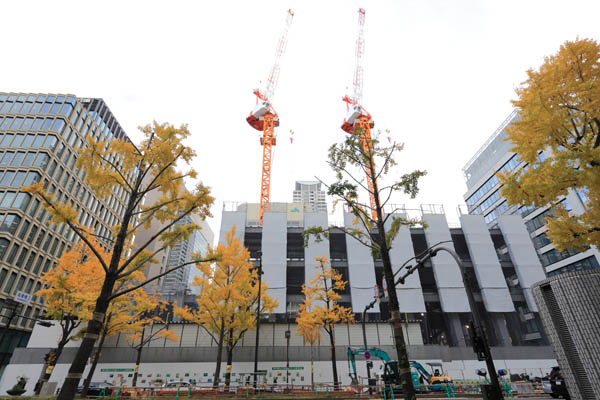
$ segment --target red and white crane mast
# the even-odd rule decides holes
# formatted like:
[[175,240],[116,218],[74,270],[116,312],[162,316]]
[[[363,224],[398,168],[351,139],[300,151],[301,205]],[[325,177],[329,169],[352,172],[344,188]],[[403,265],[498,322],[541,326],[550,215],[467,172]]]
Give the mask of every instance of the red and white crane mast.
[[279,126],[279,118],[272,105],[273,98],[279,77],[280,69],[280,61],[285,52],[287,45],[287,38],[290,26],[293,20],[294,12],[290,9],[287,11],[285,24],[276,49],[275,60],[266,83],[263,92],[256,88],[253,92],[256,96],[256,105],[247,118],[247,122],[255,129],[263,132],[260,142],[263,147],[262,169],[259,210],[259,223],[262,227],[264,212],[269,210],[272,160],[272,146],[276,145],[276,139],[274,135],[274,128]]

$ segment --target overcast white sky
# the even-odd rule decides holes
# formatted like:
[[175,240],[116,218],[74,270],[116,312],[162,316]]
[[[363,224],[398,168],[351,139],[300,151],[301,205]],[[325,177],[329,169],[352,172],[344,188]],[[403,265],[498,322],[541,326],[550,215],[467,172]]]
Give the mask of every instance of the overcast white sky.
[[[591,0],[489,1],[408,0],[393,1],[96,1],[6,1],[1,3],[3,41],[0,68],[0,91],[67,93],[104,99],[134,142],[139,137],[136,127],[154,120],[189,124],[193,136],[190,142],[199,153],[194,165],[216,198],[211,225],[217,236],[223,200],[258,202],[262,151],[258,134],[244,120],[256,101],[251,90],[262,85],[270,70],[287,8],[296,11],[274,101],[281,120],[273,167],[271,201],[290,201],[295,180],[309,180],[316,175],[330,182],[332,177],[325,163],[328,147],[345,136],[340,128],[346,109],[341,97],[351,89],[358,6],[366,8],[364,106],[372,113],[378,129],[389,129],[394,140],[405,143],[398,174],[414,169],[427,169],[418,198],[412,201],[400,196],[393,201],[416,207],[420,204],[444,204],[449,221],[457,219],[455,210],[467,188],[460,170],[510,112],[515,87],[525,79],[525,70],[538,66],[565,41],[581,37],[599,38],[600,2]],[[294,144],[289,143],[290,129],[294,130]]]

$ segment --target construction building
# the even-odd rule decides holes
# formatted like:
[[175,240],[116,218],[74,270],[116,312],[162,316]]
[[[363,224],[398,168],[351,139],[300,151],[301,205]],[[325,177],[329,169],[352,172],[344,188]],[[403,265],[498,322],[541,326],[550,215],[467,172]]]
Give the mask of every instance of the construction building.
[[[262,317],[259,347],[259,369],[268,371],[262,380],[284,382],[287,353],[292,369],[290,384],[310,384],[310,348],[296,332],[294,318],[302,298],[301,285],[309,280],[314,272],[315,257],[325,255],[349,283],[342,294],[341,304],[352,308],[358,320],[366,305],[373,300],[376,283],[381,287],[382,263],[372,258],[370,250],[340,231],[331,233],[329,240],[317,242],[313,239],[303,248],[302,230],[311,226],[328,226],[327,214],[298,210],[297,203],[283,207],[283,203],[271,203],[271,211],[265,212],[262,227],[258,225],[258,205],[228,204],[224,208],[219,238],[224,243],[226,233],[235,225],[237,237],[248,247],[255,266],[263,269],[262,279],[271,295],[280,301],[274,314]],[[541,326],[538,310],[532,294],[532,285],[546,277],[521,217],[514,215],[499,216],[497,227],[490,229],[481,215],[462,215],[460,228],[449,227],[441,207],[423,207],[420,212],[428,228],[402,228],[392,245],[391,256],[395,267],[434,244],[441,242],[458,253],[476,287],[475,298],[485,321],[497,368],[516,374],[526,373],[532,376],[543,376],[557,363]],[[403,327],[410,357],[422,363],[441,362],[444,370],[455,379],[473,379],[484,364],[476,359],[467,329],[470,319],[469,307],[459,268],[451,257],[441,253],[408,278],[405,285],[396,288],[404,321]],[[168,325],[180,341],[155,341],[142,353],[141,383],[144,387],[160,381],[194,379],[201,384],[209,384],[213,379],[216,344],[202,328],[195,324],[176,323]],[[94,381],[121,379],[131,385],[135,357],[123,334],[107,339]],[[0,392],[24,370],[36,375],[41,367],[39,355],[49,347],[48,338],[53,335],[52,328],[38,327],[39,333],[26,349],[18,349],[7,372],[7,380],[0,383]],[[394,357],[395,351],[392,332],[389,324],[387,303],[384,299],[366,314],[367,344],[383,349]],[[342,383],[349,384],[346,350],[348,346],[363,346],[361,323],[336,326],[336,345],[338,349],[338,370]],[[241,385],[253,370],[255,331],[248,331],[234,351],[233,382]],[[328,340],[324,338],[315,349],[315,382],[332,382]],[[60,383],[66,374],[75,349],[67,349],[55,369],[52,379]],[[351,228],[354,218],[349,214],[345,214],[345,227]],[[361,361],[358,366],[360,375],[366,375],[365,364]],[[291,331],[290,341],[286,341],[285,330]],[[380,372],[377,360],[373,371]]]
[[[497,129],[466,165],[463,169],[468,189],[464,196],[469,214],[482,215],[487,225],[492,228],[498,225],[498,217],[502,215],[520,215],[523,219],[539,259],[548,276],[570,271],[600,269],[600,252],[593,246],[582,252],[571,250],[560,252],[556,250],[546,234],[545,220],[551,212],[551,206],[537,208],[531,205],[510,206],[500,192],[501,184],[496,174],[500,172],[512,172],[516,173],[523,168],[527,168],[527,164],[521,161],[516,153],[511,151],[512,144],[507,139],[506,128],[520,117],[515,110]],[[584,191],[570,190],[568,195],[562,199],[569,211],[577,215],[584,212],[586,205],[587,197]],[[539,157],[542,161],[546,156],[546,152],[540,152]]]

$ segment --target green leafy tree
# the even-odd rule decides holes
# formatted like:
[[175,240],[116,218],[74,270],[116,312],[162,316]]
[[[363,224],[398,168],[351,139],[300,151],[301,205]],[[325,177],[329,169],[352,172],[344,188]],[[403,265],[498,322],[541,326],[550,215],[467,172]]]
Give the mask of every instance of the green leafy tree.
[[[530,166],[512,174],[499,174],[503,183],[502,194],[510,204],[542,206],[553,205],[553,218],[547,219],[548,235],[559,250],[572,249],[582,250],[587,246],[600,247],[600,45],[591,38],[565,42],[555,55],[547,57],[538,70],[529,69],[528,78],[516,91],[518,99],[512,102],[518,109],[520,119],[512,123],[507,130],[508,138],[514,146],[513,150]],[[571,190],[578,192],[585,201],[585,212],[578,215],[569,212],[561,200]],[[546,158],[537,157],[542,150]]]
[[[341,202],[355,218],[357,228],[337,227],[311,227],[304,231],[305,241],[312,235],[317,241],[328,237],[330,231],[335,229],[343,231],[370,249],[374,258],[381,258],[383,264],[386,283],[389,288],[395,288],[393,272],[390,256],[391,243],[402,226],[413,226],[422,222],[400,217],[395,210],[385,214],[384,209],[394,194],[404,194],[414,198],[418,192],[418,181],[427,172],[418,170],[400,176],[394,169],[397,164],[395,156],[403,149],[403,145],[395,143],[385,146],[380,143],[378,134],[371,138],[363,134],[363,130],[358,126],[353,134],[348,135],[344,141],[330,146],[328,163],[335,173],[337,180],[330,185],[326,185],[328,189],[328,194],[336,198],[336,203]],[[402,328],[401,317],[396,291],[389,289],[389,305],[393,334],[395,341],[402,385],[404,390],[405,400],[415,400],[416,396],[412,382],[410,365]],[[359,195],[361,190],[374,199],[372,203],[360,202]],[[366,183],[362,176],[366,176]]]

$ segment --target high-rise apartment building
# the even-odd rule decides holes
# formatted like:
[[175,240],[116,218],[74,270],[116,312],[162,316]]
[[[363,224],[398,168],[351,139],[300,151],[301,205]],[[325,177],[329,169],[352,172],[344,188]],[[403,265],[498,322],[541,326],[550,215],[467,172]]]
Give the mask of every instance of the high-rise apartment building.
[[[516,206],[509,206],[506,199],[502,197],[500,191],[501,185],[496,173],[501,172],[516,172],[529,166],[520,160],[518,155],[511,151],[512,144],[507,140],[506,128],[520,117],[515,110],[500,126],[472,158],[463,169],[468,189],[464,196],[469,214],[483,215],[486,223],[491,228],[497,226],[498,216],[508,214],[520,215],[523,219],[540,261],[549,277],[567,271],[595,269],[600,268],[600,254],[596,248],[592,247],[583,252],[568,250],[561,252],[555,249],[553,245],[546,235],[545,221],[551,213],[551,206],[537,208],[530,205]],[[571,212],[577,214],[583,213],[585,209],[587,198],[584,192],[578,192],[571,190],[562,200]],[[539,157],[542,161],[546,156],[546,152],[540,152]]]
[[[198,253],[205,254],[209,245],[213,245],[214,235],[208,223],[195,214],[190,214],[181,219],[176,225],[182,225],[194,223],[200,227],[188,239],[177,242],[173,247],[159,251],[163,244],[159,241],[154,241],[148,245],[147,250],[158,253],[154,257],[157,262],[148,264],[144,271],[147,279],[153,278],[171,268],[191,260],[192,255]],[[196,292],[195,288],[192,284],[194,277],[200,273],[194,265],[189,265],[153,281],[144,287],[149,293],[160,293],[170,301],[181,300],[187,291]],[[157,220],[153,220],[149,228],[140,228],[136,235],[134,246],[140,246],[144,244],[166,225]],[[157,189],[146,194],[145,205],[150,206],[159,201],[161,194]],[[187,190],[182,186],[179,190]]]
[[312,206],[312,212],[327,212],[327,207],[325,193],[326,192],[321,190],[321,183],[317,181],[296,181],[295,185],[295,189],[293,192],[293,202],[308,204]]
[[64,224],[49,223],[50,214],[44,210],[38,197],[19,192],[19,188],[41,181],[48,193],[53,194],[55,199],[63,203],[69,202],[79,213],[79,223],[98,236],[110,236],[110,227],[119,223],[124,211],[126,194],[121,188],[117,188],[106,198],[97,198],[84,180],[85,172],[75,167],[79,147],[91,137],[97,140],[109,140],[113,138],[127,138],[118,122],[102,99],[78,98],[71,95],[14,93],[0,93],[0,308],[8,299],[12,299],[20,292],[20,298],[32,297],[18,312],[18,316],[12,322],[10,332],[3,341],[1,352],[10,352],[13,347],[27,341],[31,329],[44,309],[43,300],[34,293],[41,288],[40,275],[54,266],[63,252],[68,250],[78,239],[73,231]]
[[[201,220],[197,215],[193,214],[181,219],[177,224],[182,225],[194,223],[203,228],[193,232],[188,239],[177,242],[169,251],[168,257],[166,259],[165,270],[192,260],[192,255],[197,253],[206,254],[209,244],[212,244],[213,238],[212,231],[206,222]],[[192,285],[194,277],[199,275],[200,272],[195,265],[189,265],[165,276],[162,280],[161,293],[167,295],[171,293],[184,292],[188,289],[192,292],[197,292],[198,288]]]

